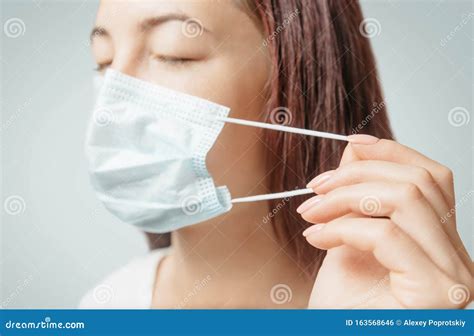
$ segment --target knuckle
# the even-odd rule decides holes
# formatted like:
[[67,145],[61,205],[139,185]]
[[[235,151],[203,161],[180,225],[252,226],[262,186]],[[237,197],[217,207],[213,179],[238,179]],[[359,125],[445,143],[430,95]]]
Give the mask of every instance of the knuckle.
[[453,174],[452,170],[445,166],[443,166],[441,165],[438,169],[438,174],[442,180],[448,181],[449,182],[453,181]]
[[399,196],[403,199],[411,201],[414,201],[419,200],[423,198],[423,194],[422,192],[416,184],[410,183],[402,183],[399,187]]
[[[416,308],[420,309],[423,305],[423,300],[420,300],[420,296],[415,292],[409,292],[404,294],[404,295],[400,297],[400,301],[404,308]],[[429,307],[424,307],[427,308]]]
[[343,177],[344,177],[351,180],[352,181],[358,181],[362,179],[363,175],[364,168],[366,167],[366,162],[364,161],[355,161],[357,162],[352,162],[343,167],[340,172]]
[[378,142],[378,144],[387,148],[391,148],[391,147],[395,146],[396,142],[392,140],[386,139],[380,139]]
[[430,184],[434,182],[433,178],[430,172],[426,169],[422,167],[414,167],[413,169],[413,173],[416,179],[426,184]]
[[399,231],[398,226],[392,222],[393,221],[386,219],[388,220],[382,220],[378,226],[378,231],[377,238],[381,240],[386,240],[398,235]]
[[324,201],[329,203],[332,202],[337,202],[337,200],[338,198],[346,193],[349,187],[350,186],[341,186],[341,187],[331,190],[324,195]]
[[399,148],[400,146],[396,141],[387,139],[380,139],[377,144],[385,151],[388,153],[392,153],[392,155],[398,153]]

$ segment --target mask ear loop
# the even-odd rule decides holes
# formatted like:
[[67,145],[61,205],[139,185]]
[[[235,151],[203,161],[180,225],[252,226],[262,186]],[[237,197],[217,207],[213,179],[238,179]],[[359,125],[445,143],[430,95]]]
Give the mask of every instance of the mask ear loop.
[[226,117],[217,117],[217,119],[224,122],[242,125],[274,130],[305,135],[308,135],[318,137],[344,141],[349,141],[348,136],[331,133],[298,128],[294,127],[266,123],[234,118]]
[[290,197],[294,196],[307,194],[314,193],[314,192],[311,188],[307,188],[305,189],[300,189],[292,191],[281,192],[277,193],[267,194],[258,195],[246,197],[236,198],[231,200],[231,203],[237,203],[250,202],[275,199]]
[[[274,130],[305,135],[344,141],[349,141],[348,136],[338,134],[330,133],[298,128],[288,126],[271,124],[241,119],[226,117],[217,117],[217,120],[229,123]],[[291,197],[299,195],[309,194],[315,192],[310,188],[306,188],[304,189],[300,189],[276,193],[251,196],[232,199],[230,203],[238,203],[259,201]]]

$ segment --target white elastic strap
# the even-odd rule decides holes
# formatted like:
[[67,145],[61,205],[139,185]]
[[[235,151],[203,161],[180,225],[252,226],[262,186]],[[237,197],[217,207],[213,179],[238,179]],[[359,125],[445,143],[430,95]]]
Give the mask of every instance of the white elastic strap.
[[290,191],[276,193],[259,195],[246,197],[236,198],[231,200],[232,204],[233,203],[252,202],[255,201],[267,200],[274,199],[290,197],[294,196],[307,194],[315,192],[312,189],[308,188],[306,189],[301,189]]
[[247,120],[242,119],[238,119],[227,117],[217,117],[217,119],[225,122],[237,124],[268,129],[276,130],[285,132],[294,133],[319,137],[333,139],[337,140],[348,141],[348,136],[342,135],[331,133],[297,128],[288,126],[278,125],[266,123]]

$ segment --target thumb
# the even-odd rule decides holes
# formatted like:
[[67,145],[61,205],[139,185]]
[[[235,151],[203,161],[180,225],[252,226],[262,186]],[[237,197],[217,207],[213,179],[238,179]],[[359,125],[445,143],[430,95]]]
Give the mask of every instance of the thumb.
[[364,134],[358,134],[354,135],[351,135],[348,137],[349,143],[346,147],[343,154],[340,163],[340,167],[348,163],[355,161],[367,159],[364,153],[365,145],[372,145],[378,143],[379,139],[373,136]]
[[352,147],[350,143],[349,142],[345,148],[340,161],[339,166],[343,166],[351,162],[357,161],[360,160],[356,153]]

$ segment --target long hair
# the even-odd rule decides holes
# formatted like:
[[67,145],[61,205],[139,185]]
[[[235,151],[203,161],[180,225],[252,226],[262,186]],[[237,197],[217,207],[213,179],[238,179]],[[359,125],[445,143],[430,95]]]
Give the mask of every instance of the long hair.
[[[370,42],[364,33],[363,17],[358,1],[320,0],[246,0],[245,4],[254,18],[263,29],[265,38],[262,42],[262,48],[268,48],[273,61],[269,87],[269,98],[260,119],[266,122],[276,122],[295,127],[318,130],[340,134],[365,133],[388,139],[392,136]],[[273,191],[283,191],[305,186],[310,179],[320,173],[337,167],[346,144],[339,141],[265,130],[264,137],[268,150],[267,164],[271,171],[269,188]],[[296,208],[308,197],[300,196],[289,199],[282,207],[282,200],[272,201],[270,205],[275,214],[271,219],[273,227],[283,247],[291,252],[294,259],[308,276],[315,276],[326,253],[309,245],[301,234],[308,225],[297,213]],[[166,242],[166,236],[148,234],[152,247],[158,247],[156,242]]]

